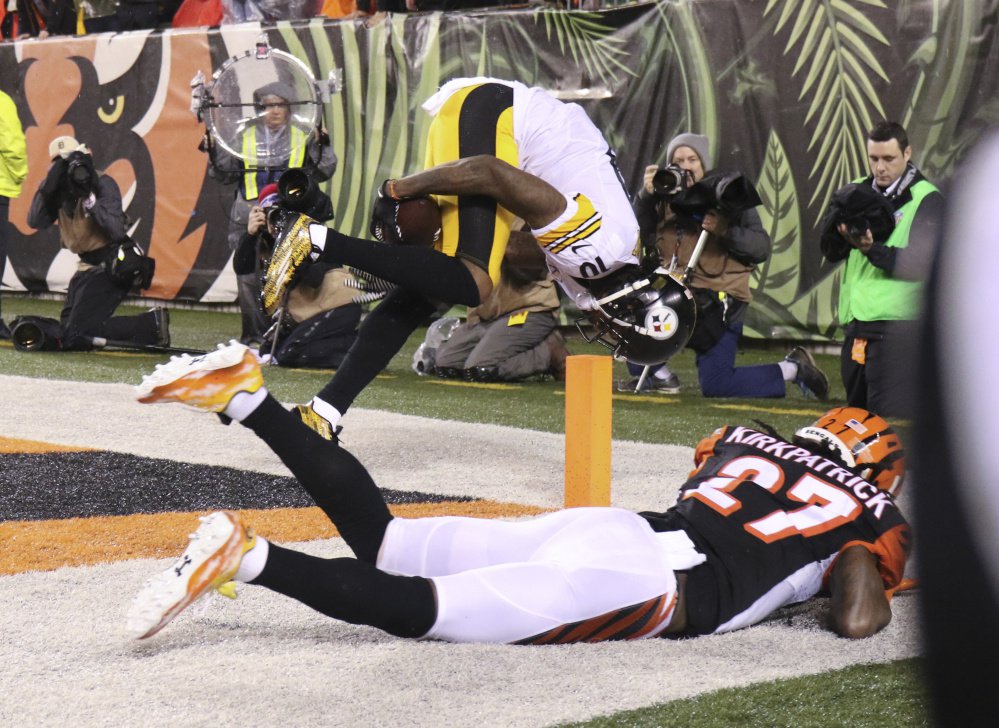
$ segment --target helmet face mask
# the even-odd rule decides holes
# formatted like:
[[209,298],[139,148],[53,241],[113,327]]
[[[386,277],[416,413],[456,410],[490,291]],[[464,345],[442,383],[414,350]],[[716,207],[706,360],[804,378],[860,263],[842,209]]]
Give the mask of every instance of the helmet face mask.
[[900,438],[886,420],[862,408],[850,407],[840,407],[831,410],[810,425],[795,432],[795,440],[819,445],[827,449],[849,468],[879,488],[896,496],[901,492],[905,473],[905,455]]
[[627,275],[615,278],[615,282],[596,302],[596,307],[587,315],[594,328],[591,334],[582,326],[584,319],[576,320],[577,327],[586,341],[599,343],[609,349],[613,356],[641,365],[652,365],[664,362],[683,348],[690,336],[696,319],[696,310],[690,290],[681,282],[661,268],[649,274]]

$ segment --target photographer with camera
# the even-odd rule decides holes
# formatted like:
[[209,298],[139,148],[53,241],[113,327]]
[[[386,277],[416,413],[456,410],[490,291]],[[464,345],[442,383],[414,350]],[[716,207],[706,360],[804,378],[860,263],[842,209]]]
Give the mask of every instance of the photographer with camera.
[[[660,258],[664,266],[681,272],[688,264],[702,229],[710,234],[689,282],[697,304],[697,324],[687,346],[695,351],[701,393],[706,397],[785,397],[785,382],[796,382],[804,392],[824,400],[828,395],[828,381],[808,352],[795,346],[782,361],[776,364],[736,367],[735,361],[746,310],[751,300],[750,278],[756,264],[764,262],[770,255],[771,241],[755,209],[751,207],[727,217],[714,208],[697,218],[671,210],[671,201],[704,178],[710,165],[708,138],[687,132],[670,140],[666,151],[667,167],[647,166],[642,190],[634,204],[645,250]],[[649,372],[639,391],[678,392],[679,379],[664,366]],[[637,379],[618,383],[619,391],[636,391],[642,368],[629,363],[629,370]]]
[[[322,264],[310,267],[288,292],[280,321],[265,334],[259,350],[261,360],[271,364],[289,367],[337,368],[354,342],[361,316],[361,303],[376,300],[381,296],[368,292],[367,282],[360,281],[346,268]],[[331,202],[303,172],[293,169],[285,172],[278,181],[261,188],[258,204],[251,208],[246,231],[235,252],[233,266],[237,275],[260,275],[261,268],[273,252],[275,240],[287,212],[301,212],[319,223],[331,220],[333,215]]]
[[845,261],[842,271],[838,312],[845,336],[841,354],[841,373],[850,405],[867,408],[889,417],[908,417],[912,414],[911,381],[912,362],[916,360],[917,319],[922,289],[937,240],[937,230],[943,211],[943,198],[939,190],[926,179],[912,161],[912,151],[906,131],[899,123],[882,121],[869,131],[866,146],[871,175],[843,187],[836,193],[822,222],[821,251],[829,262]]
[[[286,169],[299,168],[315,183],[330,180],[336,168],[337,160],[325,131],[304,128],[294,117],[291,106],[298,96],[291,84],[279,80],[259,86],[253,94],[255,116],[247,120],[240,133],[238,142],[244,159],[238,159],[219,147],[209,148],[213,161],[211,174],[227,184],[238,182],[230,214],[228,241],[231,249],[236,250],[246,229],[251,209],[255,206],[262,189],[268,184],[275,183]],[[257,272],[238,275],[238,302],[241,313],[241,343],[259,344],[269,323],[259,307],[260,278]]]
[[[112,316],[134,285],[146,289],[151,283],[154,264],[127,235],[125,214],[118,185],[111,177],[97,172],[88,148],[72,137],[62,136],[50,142],[49,153],[52,162],[45,179],[33,198],[28,215],[28,224],[39,231],[58,223],[61,246],[79,256],[79,264],[68,285],[65,303],[58,321],[34,317],[29,349],[88,350],[95,348],[94,338],[137,345],[169,346],[168,314],[165,308],[157,308],[136,316]],[[18,327],[14,325],[14,340],[18,342]]]

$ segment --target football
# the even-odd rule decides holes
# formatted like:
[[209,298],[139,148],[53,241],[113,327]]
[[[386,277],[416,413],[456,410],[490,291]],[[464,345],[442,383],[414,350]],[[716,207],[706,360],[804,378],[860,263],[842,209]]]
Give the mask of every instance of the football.
[[439,207],[433,198],[427,196],[402,200],[399,205],[396,217],[398,229],[401,237],[399,244],[426,247],[431,247],[441,238],[441,215]]

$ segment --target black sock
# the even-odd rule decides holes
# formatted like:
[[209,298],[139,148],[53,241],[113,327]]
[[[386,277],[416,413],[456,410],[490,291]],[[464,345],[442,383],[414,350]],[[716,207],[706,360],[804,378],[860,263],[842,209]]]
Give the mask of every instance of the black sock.
[[431,629],[436,619],[436,602],[431,582],[426,578],[392,575],[377,569],[374,565],[347,558],[323,559],[270,544],[267,562],[261,574],[251,582],[295,599],[323,614],[348,623],[370,625],[396,636],[414,638],[422,637]]
[[412,332],[434,313],[435,307],[424,297],[405,288],[395,288],[365,318],[358,331],[358,335],[333,378],[318,394],[318,398],[334,406],[341,414],[345,413],[362,390],[384,369],[403,346]]
[[319,260],[339,265],[350,265],[384,279],[415,291],[430,299],[473,307],[481,303],[476,282],[471,273],[461,260],[430,248],[378,243],[344,235],[329,228],[324,249]]
[[269,445],[321,509],[327,514],[357,558],[370,564],[375,562],[386,528],[392,517],[378,488],[362,464],[348,452],[335,443],[322,438],[268,394],[258,408],[241,422]]

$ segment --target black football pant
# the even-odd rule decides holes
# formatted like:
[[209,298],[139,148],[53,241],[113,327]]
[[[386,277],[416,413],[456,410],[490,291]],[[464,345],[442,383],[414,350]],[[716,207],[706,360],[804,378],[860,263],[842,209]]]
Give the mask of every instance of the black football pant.
[[431,629],[436,618],[436,602],[431,582],[425,578],[391,575],[376,568],[375,563],[387,527],[392,518],[380,491],[362,464],[338,444],[323,439],[268,395],[262,404],[242,423],[266,442],[335,525],[356,558],[322,559],[271,544],[267,562],[262,573],[252,582],[295,599],[326,615],[345,622],[370,625],[400,637],[421,637]]
[[345,413],[359,394],[390,362],[406,342],[409,336],[436,311],[436,306],[425,297],[406,288],[395,288],[365,318],[358,330],[357,337],[331,380],[317,395],[322,400],[334,406],[341,414]]
[[60,315],[60,322],[64,331],[63,350],[88,350],[92,348],[91,337],[144,345],[157,343],[157,327],[154,314],[150,312],[131,316],[112,316],[125,297],[129,290],[114,283],[103,267],[96,267],[75,273],[69,282],[65,303]]
[[345,413],[362,390],[385,368],[406,342],[409,336],[435,312],[437,305],[431,301],[476,306],[480,303],[477,285],[472,275],[461,260],[431,249],[379,243],[346,236],[331,229],[327,235],[327,243],[320,260],[333,264],[352,266],[399,285],[367,316],[359,329],[357,338],[332,380],[316,395],[322,400],[334,406],[341,414]]

